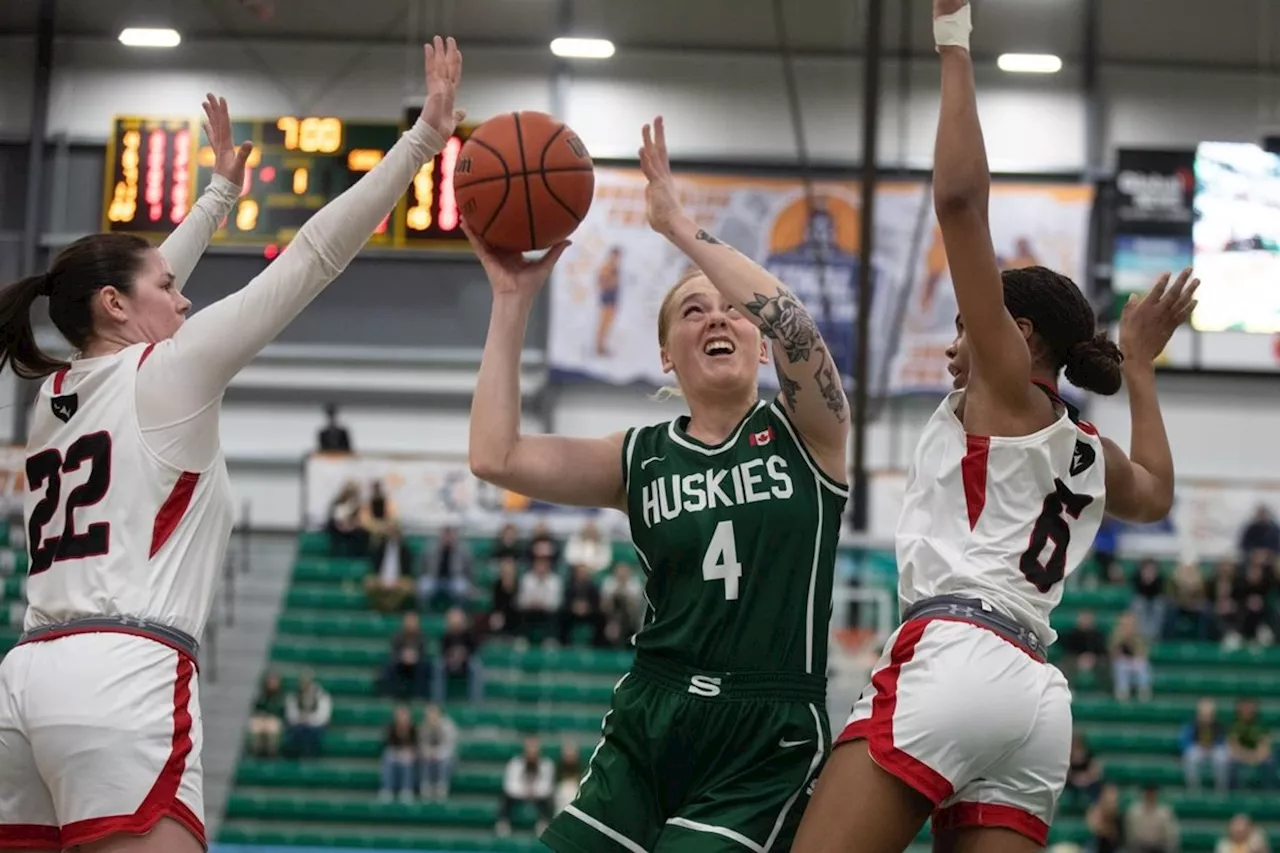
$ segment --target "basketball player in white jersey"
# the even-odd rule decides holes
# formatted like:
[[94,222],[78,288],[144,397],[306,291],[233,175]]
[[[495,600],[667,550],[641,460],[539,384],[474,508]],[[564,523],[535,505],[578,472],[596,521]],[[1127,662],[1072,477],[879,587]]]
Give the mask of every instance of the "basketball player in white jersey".
[[[247,286],[186,320],[190,303],[178,290],[237,194],[248,147],[232,148],[224,101],[213,101],[210,129],[220,165],[214,184],[161,253],[134,236],[100,234],[77,240],[58,255],[48,273],[20,281],[0,293],[0,366],[7,360],[22,377],[47,376],[32,410],[27,462],[28,608],[19,645],[0,663],[0,849],[94,853],[189,853],[205,849],[200,752],[202,741],[195,638],[202,634],[233,520],[230,490],[218,433],[220,401],[230,380],[343,270],[398,201],[417,171],[441,150],[462,115],[453,110],[462,57],[454,44],[437,39],[426,47],[427,98],[420,119],[367,175],[310,219],[279,258]],[[78,353],[67,365],[39,352],[28,313],[39,297],[48,297],[50,318]]]
[[[1173,463],[1156,396],[1153,362],[1195,304],[1188,270],[1168,289],[1166,276],[1146,298],[1126,305],[1117,347],[1095,331],[1093,310],[1073,282],[1042,267],[999,272],[987,220],[990,177],[977,110],[968,44],[970,8],[959,0],[934,0],[935,34],[941,56],[943,83],[932,189],[960,312],[956,338],[948,353],[955,387],[932,416],[921,437],[908,478],[896,539],[902,624],[891,637],[821,776],[793,846],[795,853],[901,853],[932,814],[936,852],[1022,853],[1044,847],[1066,777],[1072,727],[1069,688],[1060,671],[1045,661],[1045,648],[1055,639],[1049,616],[1062,597],[1062,581],[1086,556],[1104,512],[1142,522],[1165,517],[1173,498]],[[1130,455],[1099,435],[1055,391],[1062,369],[1078,387],[1109,395],[1127,385],[1132,422]]]

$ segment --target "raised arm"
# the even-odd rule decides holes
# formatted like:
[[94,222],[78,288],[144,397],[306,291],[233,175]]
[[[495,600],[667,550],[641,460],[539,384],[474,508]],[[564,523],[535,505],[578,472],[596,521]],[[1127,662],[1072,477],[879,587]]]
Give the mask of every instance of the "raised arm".
[[1158,521],[1166,517],[1172,506],[1174,494],[1174,468],[1172,455],[1156,392],[1154,362],[1167,345],[1174,331],[1189,319],[1196,304],[1194,296],[1199,284],[1188,269],[1181,273],[1172,288],[1168,287],[1170,276],[1166,273],[1143,299],[1132,296],[1124,309],[1119,328],[1119,344],[1124,357],[1122,369],[1129,400],[1131,424],[1130,451],[1127,456],[1112,440],[1104,439],[1107,513],[1122,519],[1145,523]]
[[625,509],[621,433],[598,439],[522,434],[520,426],[522,408],[520,387],[521,357],[529,314],[556,261],[568,245],[562,242],[537,262],[524,261],[520,253],[506,252],[487,245],[469,230],[463,225],[492,285],[493,301],[490,322],[471,410],[469,445],[470,468],[477,477],[530,498],[559,504]]
[[[461,56],[450,38],[447,46],[438,38],[426,50],[428,97],[421,116],[376,167],[309,219],[280,257],[242,289],[197,313],[170,339],[156,345],[140,369],[138,387],[138,412],[144,431],[178,426],[190,418],[214,410],[230,380],[345,268],[392,209],[420,167],[440,151],[462,115],[454,112],[454,96],[461,69]],[[181,437],[155,439],[152,446],[168,448],[191,464]],[[195,456],[207,459],[217,448],[203,437]]]
[[166,259],[174,276],[174,288],[182,289],[224,218],[231,212],[243,187],[246,163],[252,151],[252,143],[247,141],[235,146],[233,141],[227,101],[210,93],[203,104],[206,120],[203,127],[215,156],[214,177],[180,224],[159,247],[159,251]]
[[977,107],[972,63],[969,51],[970,9],[967,0],[934,0],[934,26],[941,62],[941,105],[936,137],[933,182],[934,203],[960,313],[970,346],[972,364],[970,386],[978,385],[997,400],[1018,410],[1024,410],[1030,398],[1031,355],[1022,331],[1005,307],[1001,277],[988,224],[988,208],[991,180]]
[[701,228],[680,207],[667,151],[663,118],[642,130],[641,167],[649,182],[646,191],[649,225],[683,251],[701,270],[716,289],[770,339],[784,401],[799,434],[826,474],[844,483],[850,419],[848,405],[838,370],[811,316],[800,301],[772,273]]

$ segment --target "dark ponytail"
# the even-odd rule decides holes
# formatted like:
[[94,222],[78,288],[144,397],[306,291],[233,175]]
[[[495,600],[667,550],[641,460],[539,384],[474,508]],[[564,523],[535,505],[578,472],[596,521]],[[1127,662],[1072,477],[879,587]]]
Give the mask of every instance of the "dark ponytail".
[[103,233],[80,238],[60,251],[48,272],[22,279],[0,291],[0,370],[8,363],[19,378],[38,379],[67,366],[66,362],[44,353],[37,345],[31,315],[32,306],[39,296],[49,297],[49,316],[54,325],[74,348],[82,348],[94,335],[92,301],[95,294],[105,286],[112,286],[126,294],[131,292],[134,279],[152,245],[137,235]]
[[15,374],[24,379],[37,379],[48,375],[62,368],[66,363],[45,354],[37,344],[30,311],[36,299],[44,293],[48,279],[46,274],[39,274],[22,279],[0,291],[0,370],[7,364],[11,366]]
[[1123,356],[1117,344],[1108,339],[1105,333],[1100,333],[1088,340],[1075,343],[1069,347],[1065,363],[1065,376],[1074,386],[1103,395],[1113,395],[1120,390],[1122,383],[1121,367]]

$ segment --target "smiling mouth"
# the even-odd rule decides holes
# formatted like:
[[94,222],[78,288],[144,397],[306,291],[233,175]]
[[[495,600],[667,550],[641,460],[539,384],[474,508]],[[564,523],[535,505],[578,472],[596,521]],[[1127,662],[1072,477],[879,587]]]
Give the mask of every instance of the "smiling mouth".
[[703,350],[704,354],[713,357],[728,357],[733,355],[736,351],[736,346],[733,341],[727,338],[718,337],[708,340],[704,345]]

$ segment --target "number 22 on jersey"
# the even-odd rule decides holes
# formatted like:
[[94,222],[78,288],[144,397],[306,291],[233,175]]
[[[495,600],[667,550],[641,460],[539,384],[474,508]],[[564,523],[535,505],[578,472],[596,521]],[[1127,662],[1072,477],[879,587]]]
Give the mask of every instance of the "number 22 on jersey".
[[[111,481],[111,438],[108,432],[95,432],[80,437],[67,448],[65,455],[56,448],[50,448],[27,458],[25,467],[28,488],[34,492],[44,488],[44,495],[32,508],[27,530],[30,555],[29,577],[44,572],[56,562],[106,554],[110,546],[110,526],[109,522],[89,523],[82,532],[76,528],[76,510],[99,503],[105,496]],[[87,478],[62,498],[62,477],[82,469],[87,463],[89,467]],[[62,509],[63,523],[61,534],[44,538],[44,529]]]
[[704,581],[723,581],[725,600],[737,600],[739,596],[742,566],[738,559],[733,523],[731,520],[722,520],[716,526],[702,561],[702,574]]

